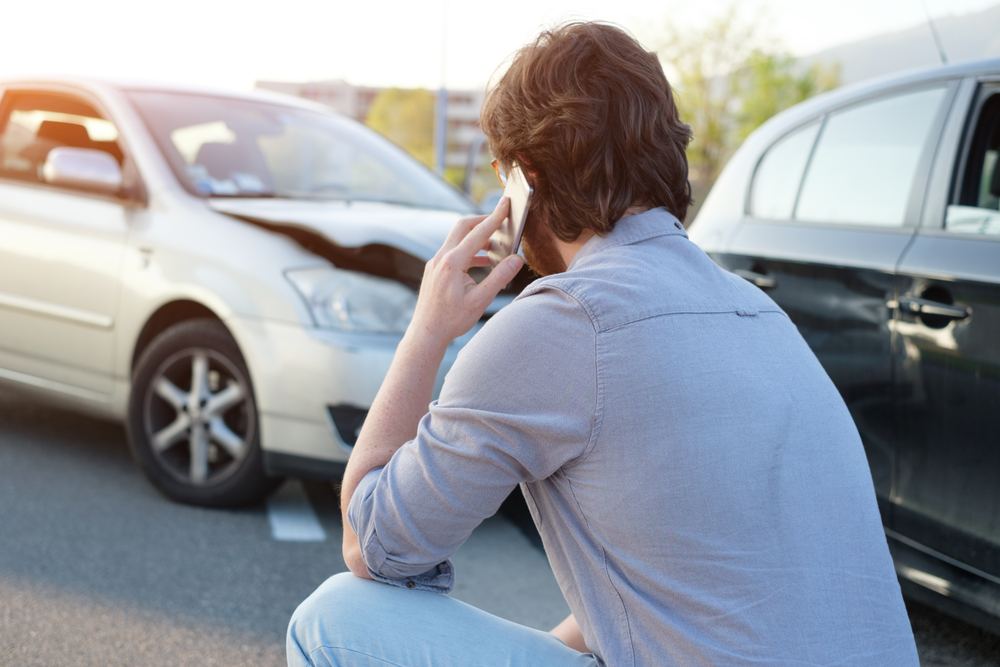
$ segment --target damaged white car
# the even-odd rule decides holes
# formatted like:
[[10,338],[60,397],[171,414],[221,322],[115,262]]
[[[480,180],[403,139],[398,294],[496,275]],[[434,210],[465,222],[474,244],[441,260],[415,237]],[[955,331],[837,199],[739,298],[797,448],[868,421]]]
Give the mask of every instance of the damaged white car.
[[[78,409],[125,421],[134,456],[151,482],[170,499],[209,506],[234,506],[258,500],[284,475],[332,479],[339,475],[413,311],[424,262],[433,255],[458,217],[475,212],[472,202],[376,133],[319,105],[284,97],[67,79],[0,83],[0,380]],[[475,330],[452,345],[439,374],[439,385],[457,353]],[[523,287],[524,276],[497,298],[487,317]]]

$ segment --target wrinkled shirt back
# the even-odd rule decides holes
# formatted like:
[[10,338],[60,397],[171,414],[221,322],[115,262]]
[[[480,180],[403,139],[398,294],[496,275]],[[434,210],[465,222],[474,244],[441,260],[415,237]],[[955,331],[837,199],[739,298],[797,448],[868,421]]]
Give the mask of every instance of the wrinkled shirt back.
[[366,475],[348,509],[372,575],[391,584],[448,591],[455,575],[448,558],[520,483],[557,579],[592,651],[604,665],[766,665],[917,666],[916,649],[878,514],[872,481],[859,436],[841,397],[789,318],[765,293],[720,268],[688,239],[680,223],[662,208],[621,220],[611,234],[589,240],[566,272],[535,281],[516,301],[493,317],[460,354],[417,434],[387,465]]

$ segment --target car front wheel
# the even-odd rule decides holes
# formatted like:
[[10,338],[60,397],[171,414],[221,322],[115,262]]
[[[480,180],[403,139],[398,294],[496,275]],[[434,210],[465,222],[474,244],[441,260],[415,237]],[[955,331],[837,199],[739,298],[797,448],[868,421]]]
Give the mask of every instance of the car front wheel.
[[142,355],[133,375],[128,421],[129,439],[133,454],[150,482],[166,496],[180,502],[202,506],[229,507],[244,505],[260,499],[281,481],[266,476],[263,471],[256,407],[249,373],[235,341],[220,322],[208,318],[177,323],[156,337]]

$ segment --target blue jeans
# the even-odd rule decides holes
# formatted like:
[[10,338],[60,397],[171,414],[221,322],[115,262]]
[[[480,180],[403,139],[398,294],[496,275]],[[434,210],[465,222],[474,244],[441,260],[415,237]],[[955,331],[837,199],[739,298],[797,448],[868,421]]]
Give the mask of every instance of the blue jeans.
[[501,666],[598,667],[592,654],[583,654],[569,648],[552,635],[505,620],[454,599],[432,592],[405,589],[358,578],[349,573],[340,573],[328,579],[297,608],[289,624],[286,648],[289,667],[309,665],[337,666],[456,667]]

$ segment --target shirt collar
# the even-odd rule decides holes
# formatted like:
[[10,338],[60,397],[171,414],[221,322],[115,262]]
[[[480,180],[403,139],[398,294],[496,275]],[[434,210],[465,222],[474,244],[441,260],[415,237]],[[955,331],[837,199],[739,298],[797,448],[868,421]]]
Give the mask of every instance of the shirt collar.
[[595,235],[584,244],[574,257],[567,270],[571,270],[584,258],[613,247],[634,244],[659,236],[676,235],[687,238],[687,234],[679,220],[662,206],[634,215],[624,217],[618,221],[611,232],[603,236]]

